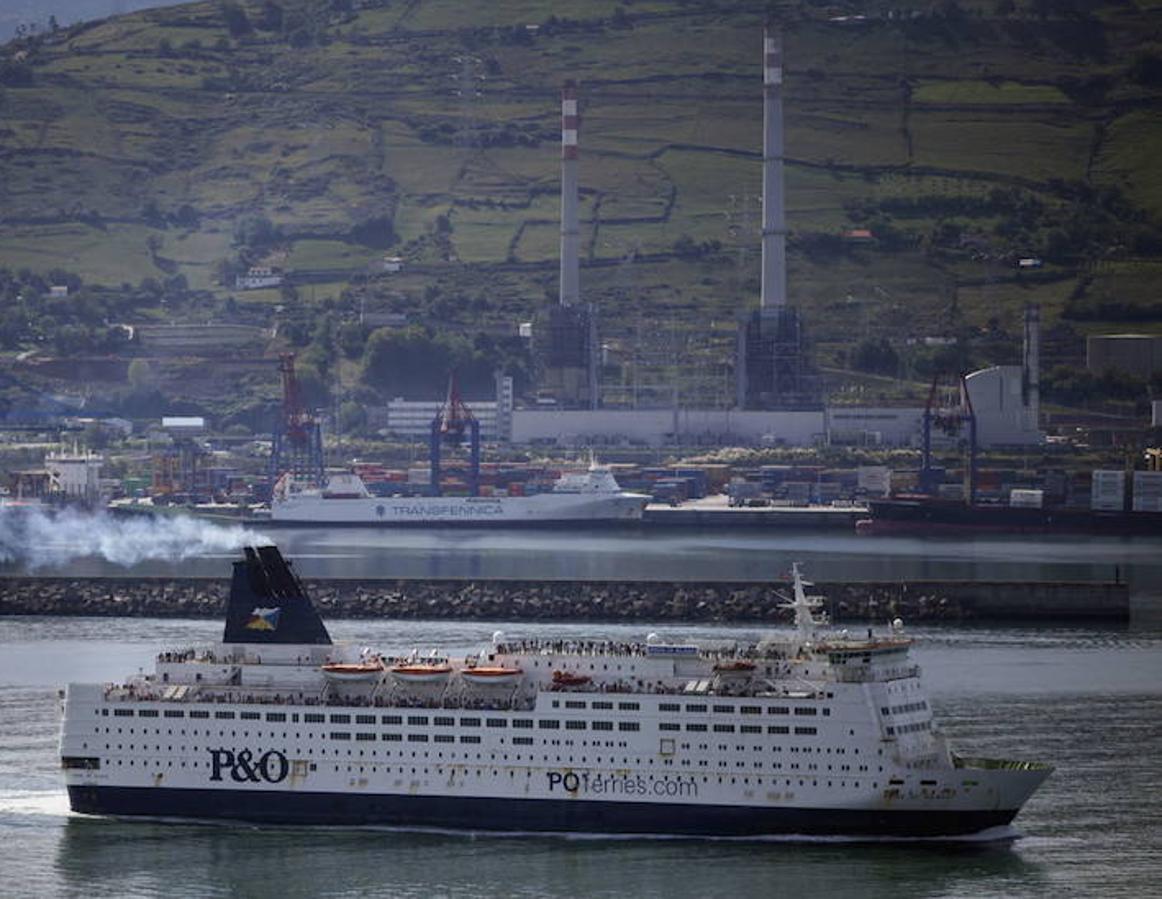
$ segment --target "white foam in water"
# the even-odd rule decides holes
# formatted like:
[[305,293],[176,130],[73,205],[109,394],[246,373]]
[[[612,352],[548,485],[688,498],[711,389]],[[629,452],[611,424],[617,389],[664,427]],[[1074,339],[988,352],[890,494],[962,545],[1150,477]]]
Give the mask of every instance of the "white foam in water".
[[167,518],[140,517],[118,518],[103,512],[90,512],[72,509],[49,512],[38,510],[0,510],[0,563],[16,563],[32,568],[62,564],[81,557],[98,557],[110,562],[128,567],[147,560],[178,561],[207,554],[234,551],[248,545],[272,543],[270,539],[240,526],[225,526],[186,516]]
[[57,791],[0,791],[0,812],[19,815],[62,817],[68,816],[70,812],[68,796],[63,790]]

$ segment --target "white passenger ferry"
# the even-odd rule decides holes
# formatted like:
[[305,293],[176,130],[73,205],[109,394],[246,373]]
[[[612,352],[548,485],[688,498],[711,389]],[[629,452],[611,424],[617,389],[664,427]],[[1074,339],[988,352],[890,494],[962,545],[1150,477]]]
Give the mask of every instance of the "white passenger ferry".
[[489,525],[610,524],[640,521],[650,496],[622,490],[610,469],[593,464],[586,472],[565,472],[548,492],[526,495],[454,496],[374,496],[356,473],[333,473],[323,488],[303,485],[286,475],[275,485],[270,508],[270,523],[292,525],[349,525],[372,526],[425,525]]
[[60,751],[73,810],[94,814],[232,819],[254,822],[454,828],[466,830],[756,836],[778,834],[949,836],[971,834],[1010,822],[1052,768],[1038,763],[962,758],[950,750],[935,723],[899,623],[883,637],[825,633],[797,567],[794,576],[794,632],[730,650],[661,642],[654,635],[639,643],[511,640],[498,632],[482,651],[464,658],[382,654],[333,643],[293,571],[273,546],[249,550],[235,566],[223,641],[212,646],[161,653],[154,671],[117,684],[70,684],[66,692]]

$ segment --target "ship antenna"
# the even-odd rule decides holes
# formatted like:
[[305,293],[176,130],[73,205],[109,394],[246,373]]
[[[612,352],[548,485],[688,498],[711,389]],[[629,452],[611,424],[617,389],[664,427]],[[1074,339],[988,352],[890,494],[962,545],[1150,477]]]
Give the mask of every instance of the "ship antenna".
[[793,599],[779,594],[785,601],[780,607],[794,610],[794,622],[799,640],[804,643],[810,641],[815,635],[816,628],[825,622],[822,616],[816,616],[815,612],[824,604],[824,597],[806,594],[805,587],[813,586],[813,582],[803,579],[798,562],[792,564]]

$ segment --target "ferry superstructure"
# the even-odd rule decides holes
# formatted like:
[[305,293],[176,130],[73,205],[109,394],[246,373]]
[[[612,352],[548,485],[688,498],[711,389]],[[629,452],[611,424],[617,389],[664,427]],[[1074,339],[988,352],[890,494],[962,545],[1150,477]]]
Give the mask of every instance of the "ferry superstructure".
[[796,567],[794,587],[795,632],[745,647],[713,648],[663,642],[652,636],[641,642],[512,640],[497,632],[485,649],[461,659],[409,653],[393,657],[332,643],[293,571],[274,547],[262,547],[235,564],[224,638],[217,646],[161,653],[154,671],[117,684],[69,684],[65,694],[60,753],[72,809],[90,814],[231,819],[252,822],[390,826],[502,831],[758,836],[779,834],[954,837],[1008,824],[1052,769],[1039,763],[962,758],[951,751],[934,720],[904,634],[826,635]]
[[324,488],[302,486],[287,477],[277,484],[271,502],[270,522],[277,524],[390,526],[407,525],[529,525],[639,522],[650,496],[622,490],[608,467],[592,466],[586,472],[564,473],[550,491],[533,495],[453,496],[375,496],[355,473],[332,474]]

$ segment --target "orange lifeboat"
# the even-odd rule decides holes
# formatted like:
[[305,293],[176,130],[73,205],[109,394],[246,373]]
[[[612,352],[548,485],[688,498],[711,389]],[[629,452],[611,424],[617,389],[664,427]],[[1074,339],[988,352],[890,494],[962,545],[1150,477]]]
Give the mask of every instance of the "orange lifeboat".
[[755,663],[744,659],[730,659],[721,661],[715,664],[713,668],[715,674],[720,676],[737,678],[748,677],[752,675],[756,667]]
[[583,686],[591,682],[591,677],[587,675],[574,673],[561,670],[555,670],[552,675],[552,680],[554,687],[565,688]]
[[406,683],[437,683],[447,680],[452,671],[452,667],[445,663],[435,663],[413,662],[391,666],[390,671],[394,679]]
[[509,685],[517,683],[522,679],[524,674],[523,669],[515,667],[497,666],[478,666],[470,668],[466,668],[461,671],[461,676],[467,683],[475,685]]
[[364,662],[352,663],[329,663],[322,666],[321,670],[327,680],[337,682],[369,682],[377,679],[382,675],[384,668],[382,661],[375,659]]

